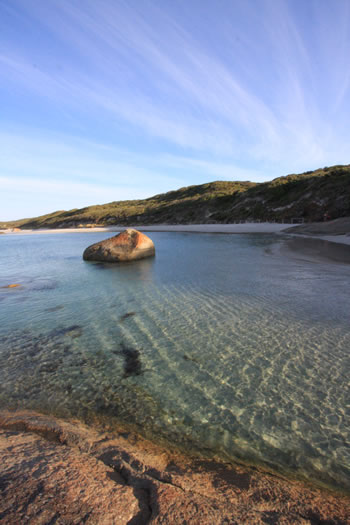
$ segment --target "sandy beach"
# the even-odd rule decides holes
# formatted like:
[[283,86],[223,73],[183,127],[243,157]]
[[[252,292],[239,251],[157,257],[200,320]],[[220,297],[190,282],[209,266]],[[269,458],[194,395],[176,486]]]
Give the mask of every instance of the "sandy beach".
[[[316,238],[327,241],[335,243],[342,244],[350,245],[350,235],[348,234],[346,235],[321,235],[314,238]],[[305,236],[306,238],[311,236]]]
[[[321,222],[321,229],[312,228],[312,225],[302,225],[293,227],[289,224],[285,223],[250,223],[231,224],[200,224],[172,225],[168,224],[158,225],[142,225],[128,226],[144,232],[176,232],[199,233],[215,233],[238,234],[281,233],[290,234],[291,237],[308,239],[313,238],[339,244],[350,245],[350,231],[346,233],[338,233],[333,229],[332,234],[326,230],[322,233],[322,228],[323,224]],[[82,228],[44,229],[14,231],[10,230],[0,230],[0,232],[9,235],[28,235],[70,233],[83,233],[106,232],[116,233],[126,228],[126,226],[120,226],[117,225],[108,227]],[[333,224],[338,221],[332,221]],[[328,227],[331,223],[326,224]]]
[[[159,225],[143,225],[127,226],[130,228],[134,228],[140,231],[151,232],[185,232],[208,233],[230,233],[234,234],[249,233],[276,233],[288,228],[292,225],[288,224],[272,223],[243,223],[241,224],[201,224],[171,225],[167,224]],[[52,229],[22,230],[18,231],[4,230],[0,230],[4,233],[9,234],[36,234],[59,233],[71,233],[94,232],[119,232],[128,227],[116,225],[108,227]]]

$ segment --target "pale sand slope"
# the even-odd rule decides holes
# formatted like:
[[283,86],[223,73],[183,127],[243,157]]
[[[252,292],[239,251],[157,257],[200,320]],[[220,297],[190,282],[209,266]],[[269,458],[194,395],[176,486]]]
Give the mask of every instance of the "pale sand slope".
[[324,222],[306,223],[295,226],[288,228],[287,232],[292,233],[312,235],[350,235],[350,217],[342,217],[340,218]]
[[342,244],[350,245],[350,217],[342,217],[331,221],[314,223],[307,223],[300,225],[291,227],[285,230],[285,233],[297,234],[299,236],[309,237],[311,236],[320,239]]
[[331,242],[336,243],[350,245],[350,236],[349,234],[347,235],[322,235],[317,237],[317,238]]

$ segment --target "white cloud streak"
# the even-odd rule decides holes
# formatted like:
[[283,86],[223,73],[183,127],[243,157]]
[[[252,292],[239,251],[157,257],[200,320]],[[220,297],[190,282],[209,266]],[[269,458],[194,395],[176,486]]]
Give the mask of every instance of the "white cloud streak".
[[[182,0],[172,4],[159,1],[85,0],[83,4],[75,0],[14,0],[3,13],[29,30],[20,37],[7,24],[0,54],[0,74],[5,80],[5,94],[15,91],[18,97],[41,104],[62,127],[71,128],[70,118],[91,139],[93,146],[62,147],[76,131],[61,130],[68,138],[59,137],[58,143],[46,140],[42,131],[32,145],[19,134],[3,136],[6,168],[0,175],[44,178],[47,171],[56,180],[67,178],[95,185],[116,183],[118,187],[145,188],[143,180],[152,181],[151,187],[162,189],[173,182],[183,186],[187,176],[195,183],[207,178],[241,178],[257,180],[327,164],[348,162],[349,131],[347,117],[350,106],[349,98],[350,10],[347,0],[339,0],[335,3],[312,1],[303,4],[289,0],[222,3],[219,7],[208,2],[188,4]],[[103,129],[109,145],[103,155],[94,132],[96,123]],[[23,156],[10,155],[11,145],[16,149],[19,143],[26,152]],[[34,30],[48,46],[39,45],[29,36]],[[41,151],[39,142],[43,139],[46,155]],[[37,126],[48,127],[38,118]],[[20,124],[14,110],[14,124]],[[311,15],[314,25],[306,24]],[[123,140],[124,146],[112,145]]]
[[145,198],[190,184],[187,179],[189,173],[198,178],[198,183],[221,179],[234,180],[263,180],[263,174],[256,170],[243,169],[230,163],[205,161],[201,158],[164,154],[152,155],[131,153],[114,147],[70,137],[55,135],[30,134],[23,129],[21,132],[0,133],[0,188],[0,216],[7,220],[18,218],[24,214],[13,209],[14,204],[27,207],[32,199],[36,202],[36,211],[31,214],[45,213],[53,209],[72,208],[119,200]]

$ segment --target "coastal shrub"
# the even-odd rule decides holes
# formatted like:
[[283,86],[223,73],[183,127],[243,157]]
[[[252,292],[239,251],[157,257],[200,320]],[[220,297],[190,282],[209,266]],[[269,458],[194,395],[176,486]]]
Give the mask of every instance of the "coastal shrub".
[[91,224],[106,224],[119,223],[125,225],[136,223],[150,224],[163,222],[208,222],[209,218],[217,223],[252,218],[262,220],[268,216],[273,220],[292,217],[303,216],[312,220],[319,216],[314,203],[318,203],[319,213],[330,211],[332,218],[350,215],[350,165],[337,165],[299,174],[291,174],[260,184],[247,181],[217,181],[182,188],[142,200],[114,201],[109,203],[70,210],[60,210],[35,218],[0,223],[0,228],[53,228]]

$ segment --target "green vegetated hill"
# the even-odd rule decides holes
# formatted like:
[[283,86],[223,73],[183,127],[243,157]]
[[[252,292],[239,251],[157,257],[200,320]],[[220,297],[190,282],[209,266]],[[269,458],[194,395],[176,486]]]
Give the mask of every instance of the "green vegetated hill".
[[350,165],[338,165],[300,174],[287,175],[265,183],[219,181],[210,183],[182,188],[142,200],[119,201],[66,211],[59,211],[36,218],[0,223],[0,227],[39,228],[64,228],[92,225],[107,226],[105,225],[170,224],[203,223],[229,223],[241,220],[263,220],[289,221],[302,218],[306,221],[320,221],[327,212],[332,219],[350,215]]

